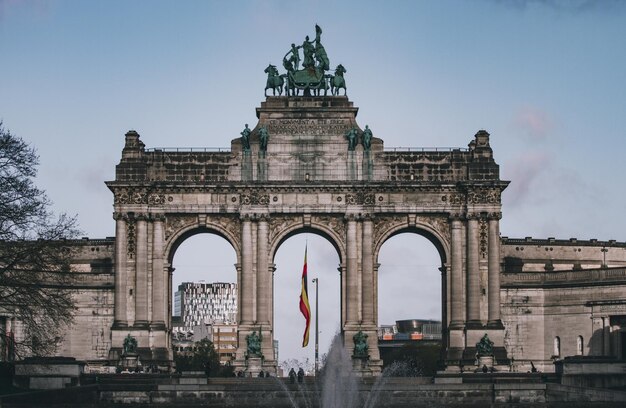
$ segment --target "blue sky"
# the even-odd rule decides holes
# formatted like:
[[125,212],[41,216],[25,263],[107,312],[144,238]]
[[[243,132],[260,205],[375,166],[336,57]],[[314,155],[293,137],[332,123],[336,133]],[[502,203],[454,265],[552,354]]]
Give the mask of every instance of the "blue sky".
[[[348,97],[360,108],[357,118],[362,127],[367,123],[386,146],[465,147],[479,128],[488,130],[502,177],[512,182],[503,196],[502,236],[570,237],[626,240],[625,197],[622,180],[626,170],[626,114],[626,23],[626,0],[562,1],[503,0],[358,2],[294,1],[221,2],[213,1],[56,1],[0,0],[0,117],[5,127],[35,145],[41,157],[39,185],[46,189],[57,210],[77,215],[86,236],[101,237],[113,235],[112,196],[102,182],[113,179],[127,129],[136,129],[148,147],[228,147],[245,123],[256,124],[255,109],[262,102],[267,63],[278,65],[292,42],[301,43],[305,35],[314,35],[315,22],[323,28],[322,39],[333,67],[340,63],[347,68]],[[386,323],[415,301],[416,317],[433,317],[425,310],[438,302],[436,280],[430,292],[417,299],[412,295],[386,306]],[[418,270],[424,265],[397,265],[396,274],[413,283],[414,276],[400,269]],[[293,262],[293,270],[300,270],[302,258],[285,255],[284,263]],[[298,236],[284,244],[303,247],[304,236]],[[319,253],[334,255],[329,243],[322,241]],[[390,243],[390,253],[402,251],[402,243]],[[189,254],[188,265],[198,265]],[[297,354],[295,347],[282,354]]]

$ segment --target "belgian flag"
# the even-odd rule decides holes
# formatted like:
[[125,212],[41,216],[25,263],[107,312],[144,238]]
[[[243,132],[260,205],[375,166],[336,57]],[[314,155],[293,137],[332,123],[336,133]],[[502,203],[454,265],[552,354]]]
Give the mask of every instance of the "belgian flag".
[[311,314],[308,297],[307,276],[307,248],[305,245],[305,252],[303,269],[301,283],[301,292],[299,306],[301,312],[306,320],[306,324],[303,339],[302,347],[307,347],[309,340],[309,333]]

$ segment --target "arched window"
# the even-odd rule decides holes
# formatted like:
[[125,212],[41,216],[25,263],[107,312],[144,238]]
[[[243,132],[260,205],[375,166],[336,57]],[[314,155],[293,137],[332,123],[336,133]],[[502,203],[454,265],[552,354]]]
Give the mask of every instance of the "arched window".
[[560,339],[557,335],[554,339],[554,347],[553,354],[555,357],[559,357],[560,355],[560,348],[561,350],[560,343]]
[[577,355],[583,355],[583,337],[579,335],[577,338],[577,346],[576,351],[577,349]]

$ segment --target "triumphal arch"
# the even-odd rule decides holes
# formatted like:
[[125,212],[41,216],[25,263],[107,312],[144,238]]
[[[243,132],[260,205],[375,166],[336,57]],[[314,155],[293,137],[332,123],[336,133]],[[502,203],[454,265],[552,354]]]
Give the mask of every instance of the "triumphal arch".
[[341,281],[341,329],[347,350],[354,351],[354,336],[360,332],[368,335],[368,357],[354,355],[357,372],[379,374],[382,365],[377,348],[377,319],[378,253],[384,241],[401,232],[416,232],[428,238],[438,249],[441,259],[443,338],[446,363],[451,369],[476,360],[476,344],[486,333],[495,344],[494,353],[497,364],[505,364],[504,329],[500,314],[500,237],[501,193],[509,183],[500,179],[486,130],[479,130],[469,142],[469,148],[443,149],[385,149],[382,139],[357,123],[357,109],[346,95],[331,95],[346,91],[343,66],[338,66],[334,76],[326,74],[329,62],[320,40],[321,30],[318,26],[315,39],[308,42],[301,62],[297,47],[282,59],[288,73],[281,76],[275,66],[268,67],[268,88],[279,95],[267,97],[255,111],[259,122],[231,141],[230,150],[216,151],[200,149],[147,149],[136,131],[128,131],[115,179],[107,184],[114,194],[116,229],[115,252],[115,301],[110,358],[120,355],[124,339],[129,333],[138,340],[138,351],[146,361],[171,361],[170,334],[172,257],[179,244],[190,235],[208,231],[224,237],[236,251],[239,295],[238,316],[238,347],[234,364],[245,370],[248,363],[247,336],[254,332],[261,333],[262,368],[273,373],[277,364],[273,347],[273,259],[280,244],[294,233],[311,232],[325,236],[339,253]]

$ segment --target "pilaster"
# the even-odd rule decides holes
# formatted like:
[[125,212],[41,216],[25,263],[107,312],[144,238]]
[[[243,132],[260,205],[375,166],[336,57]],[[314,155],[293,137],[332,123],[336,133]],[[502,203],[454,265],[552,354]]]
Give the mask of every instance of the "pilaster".
[[153,226],[153,241],[152,278],[152,315],[151,328],[156,329],[164,330],[165,326],[166,306],[164,301],[168,296],[165,283],[167,271],[165,270],[164,263],[164,215],[160,214],[152,214]]
[[488,222],[489,237],[488,246],[488,326],[495,328],[503,327],[501,322],[500,307],[501,302],[500,295],[500,247],[499,220],[501,217],[500,213],[495,213],[490,215]]
[[[148,258],[147,216],[144,214],[137,214],[136,219],[137,241],[136,260],[135,264],[136,268],[136,290],[135,303],[136,315],[134,325],[136,327],[147,327],[148,323]],[[140,348],[145,345],[140,343]]]
[[258,309],[257,314],[257,321],[267,327],[270,323],[270,305],[272,293],[270,292],[272,273],[268,267],[269,259],[268,246],[269,238],[268,219],[267,215],[262,215],[258,217],[257,228],[257,299],[258,297],[257,305]]
[[467,278],[467,326],[482,326],[480,319],[480,282],[479,259],[478,217],[478,214],[468,214],[467,227]]
[[121,213],[116,212],[113,217],[116,221],[115,262],[115,286],[114,321],[113,328],[124,328],[128,326],[127,313],[127,240],[126,215]]
[[358,324],[360,307],[358,290],[359,286],[358,278],[357,239],[357,223],[356,216],[352,215],[347,217],[347,259],[346,282],[347,283],[346,304],[347,316],[346,325],[354,325]]
[[241,274],[242,278],[240,283],[241,309],[241,324],[251,324],[253,319],[253,311],[252,313],[254,289],[253,284],[253,258],[252,235],[252,223],[249,215],[242,215],[242,269]]

